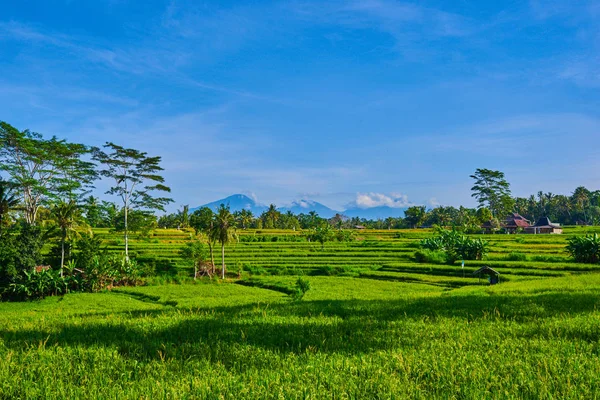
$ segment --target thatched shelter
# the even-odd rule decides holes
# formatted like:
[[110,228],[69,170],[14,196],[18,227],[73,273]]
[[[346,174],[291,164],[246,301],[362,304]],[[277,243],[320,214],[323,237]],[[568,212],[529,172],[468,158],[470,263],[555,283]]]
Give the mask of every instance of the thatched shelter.
[[499,277],[500,273],[492,268],[488,266],[483,266],[474,272],[473,275],[478,276],[481,280],[482,276],[487,276],[488,281],[491,285],[499,283]]

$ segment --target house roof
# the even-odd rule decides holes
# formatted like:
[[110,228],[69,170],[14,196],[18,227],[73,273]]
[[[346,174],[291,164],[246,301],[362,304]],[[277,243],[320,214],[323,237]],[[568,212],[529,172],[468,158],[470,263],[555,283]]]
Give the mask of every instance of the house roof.
[[487,274],[490,275],[499,275],[500,273],[488,266],[484,266],[473,272],[473,275]]
[[523,228],[528,227],[531,225],[530,224],[527,220],[523,219],[510,219],[506,221],[505,226],[508,227],[521,227]]
[[539,219],[533,227],[537,227],[539,228],[543,227],[548,228],[560,228],[560,225],[554,224],[550,221],[548,217],[543,217]]
[[525,218],[519,214],[517,213],[512,213],[505,221],[505,226],[508,227],[520,227],[524,228],[530,226],[530,221]]

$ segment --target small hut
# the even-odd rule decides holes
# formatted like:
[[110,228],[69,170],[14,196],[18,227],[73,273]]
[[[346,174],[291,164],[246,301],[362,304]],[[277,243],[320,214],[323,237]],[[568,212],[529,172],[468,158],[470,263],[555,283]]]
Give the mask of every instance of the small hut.
[[499,283],[499,272],[488,266],[483,266],[474,272],[473,275],[474,275],[481,279],[482,275],[486,275],[490,285],[493,285]]
[[562,234],[563,230],[560,224],[554,223],[551,222],[548,217],[541,217],[535,225],[525,228],[525,233],[538,234]]

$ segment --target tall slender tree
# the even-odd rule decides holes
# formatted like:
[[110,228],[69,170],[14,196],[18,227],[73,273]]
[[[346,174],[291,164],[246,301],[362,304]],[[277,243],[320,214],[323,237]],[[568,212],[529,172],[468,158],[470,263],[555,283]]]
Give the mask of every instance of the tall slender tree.
[[211,233],[214,239],[221,244],[222,268],[222,279],[225,279],[225,245],[235,240],[237,237],[235,230],[235,220],[228,206],[221,204],[214,218],[214,225]]
[[105,177],[114,179],[115,183],[106,193],[117,196],[122,200],[124,211],[124,228],[125,250],[126,257],[128,257],[128,214],[130,209],[157,210],[164,211],[164,206],[173,201],[171,198],[154,196],[156,191],[170,192],[170,188],[164,185],[164,179],[159,173],[164,169],[160,166],[161,156],[151,157],[145,152],[120,146],[108,141],[104,146],[108,153],[98,148],[93,149],[93,158],[105,167],[99,173]]
[[206,236],[209,249],[212,269],[211,273],[215,274],[214,249],[214,245],[216,241],[213,232],[215,221],[213,211],[207,207],[203,207],[195,210],[190,217],[190,225],[195,231],[197,235],[202,233]]

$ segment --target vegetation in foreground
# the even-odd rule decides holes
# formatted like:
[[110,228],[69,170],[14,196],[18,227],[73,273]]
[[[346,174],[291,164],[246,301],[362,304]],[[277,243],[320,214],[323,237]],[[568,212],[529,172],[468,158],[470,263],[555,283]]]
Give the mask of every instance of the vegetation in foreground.
[[[403,398],[595,398],[600,392],[599,336],[600,332],[600,274],[587,275],[508,283],[493,287],[469,286],[452,290],[431,285],[338,277],[307,277],[312,287],[301,302],[292,301],[286,295],[276,291],[221,282],[127,288],[93,294],[74,294],[31,303],[0,303],[0,398]],[[294,277],[269,277],[264,282],[283,285],[294,283]]]

